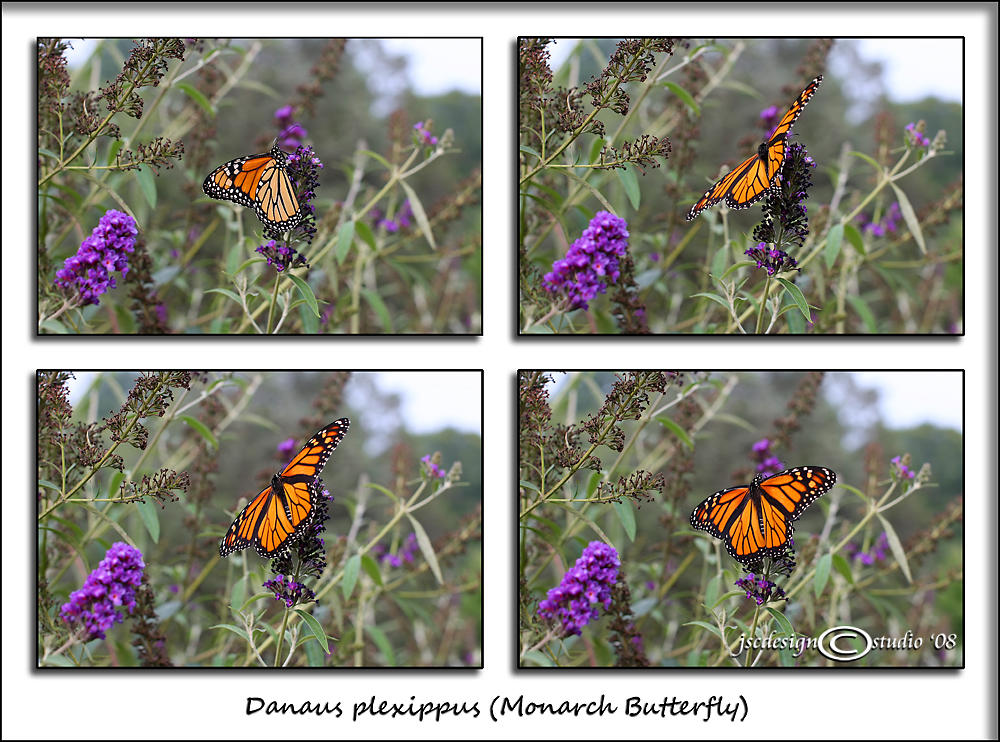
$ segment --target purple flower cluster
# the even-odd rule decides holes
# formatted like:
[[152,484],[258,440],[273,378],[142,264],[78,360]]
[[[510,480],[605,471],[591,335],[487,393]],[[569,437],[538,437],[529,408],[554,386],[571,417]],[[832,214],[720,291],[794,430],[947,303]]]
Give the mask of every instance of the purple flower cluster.
[[135,220],[129,215],[117,210],[109,210],[99,219],[99,224],[83,242],[76,254],[65,261],[64,267],[56,273],[55,284],[63,288],[69,294],[76,294],[81,306],[99,303],[99,296],[116,286],[115,278],[110,273],[115,270],[120,271],[123,277],[128,273],[128,255],[134,251],[138,232]]
[[397,568],[401,566],[405,563],[413,563],[418,547],[417,537],[414,533],[409,534],[398,553],[394,554],[388,551],[387,547],[380,543],[373,547],[373,554],[378,561],[383,564],[388,564],[392,567]]
[[414,125],[413,127],[417,134],[418,142],[425,145],[436,146],[438,142],[438,138],[430,133],[429,127],[425,127],[423,120]]
[[580,634],[585,625],[599,617],[598,603],[606,610],[611,606],[611,591],[618,578],[620,559],[614,548],[600,541],[593,541],[586,547],[574,566],[567,571],[558,586],[549,590],[547,597],[539,603],[538,614],[547,619],[559,618],[565,635]]
[[105,638],[105,632],[115,624],[123,622],[125,617],[117,609],[124,608],[131,614],[136,605],[136,589],[141,585],[145,565],[140,551],[124,542],[116,542],[108,550],[97,568],[90,573],[81,589],[71,593],[69,602],[61,607],[61,619],[67,623],[80,624],[87,639]]
[[891,461],[893,472],[898,479],[914,479],[915,474],[903,460],[902,456],[895,456]]
[[287,155],[287,170],[288,174],[296,185],[296,193],[303,218],[300,224],[296,228],[301,235],[304,241],[311,244],[316,232],[315,221],[315,208],[311,202],[316,196],[315,190],[320,186],[318,172],[324,168],[324,164],[311,147],[306,145],[301,145],[291,154]]
[[887,233],[895,231],[901,218],[901,211],[898,202],[894,202],[887,210],[883,216],[881,222],[876,222],[868,221],[867,215],[863,213],[858,215],[856,219],[863,231],[877,237],[885,237]]
[[407,199],[396,213],[394,219],[387,219],[380,209],[374,208],[370,210],[369,215],[373,223],[376,228],[383,228],[386,232],[395,233],[402,229],[409,228],[412,224],[413,213],[409,201]]
[[756,261],[756,267],[765,269],[771,277],[779,272],[790,270],[797,270],[797,261],[784,251],[774,248],[768,248],[766,242],[760,242],[756,247],[745,250],[745,254]]
[[765,438],[754,443],[752,447],[752,457],[756,462],[756,471],[766,477],[772,475],[785,468],[784,464],[772,453],[771,448],[772,443],[769,439]]
[[295,438],[289,438],[278,444],[277,449],[279,454],[285,457],[289,457],[295,449]]
[[430,476],[436,478],[443,478],[446,476],[446,472],[435,462],[430,454],[429,454],[421,458],[421,461],[424,465],[426,473]]
[[757,605],[762,605],[771,600],[780,600],[786,597],[784,590],[775,583],[762,577],[757,577],[755,573],[751,572],[745,576],[735,581],[735,585],[739,588],[745,590],[747,598],[755,601]]
[[886,559],[889,547],[888,538],[886,533],[882,532],[869,552],[861,551],[859,546],[853,542],[848,543],[844,548],[847,558],[859,561],[864,565],[870,566],[876,562]]
[[931,143],[929,139],[917,128],[917,124],[910,122],[905,128],[907,142],[912,146],[920,147],[924,148],[929,147]]
[[267,243],[256,248],[256,252],[266,256],[268,265],[273,265],[278,272],[282,272],[291,267],[308,266],[303,256],[292,248],[286,245],[278,246],[275,240],[272,239]]
[[565,258],[554,261],[553,270],[544,276],[544,288],[551,293],[561,293],[569,299],[572,309],[587,309],[590,301],[599,293],[605,293],[608,286],[616,283],[620,275],[619,260],[626,255],[629,234],[626,221],[606,211],[600,211],[592,219],[580,238],[571,245]]
[[768,130],[768,134],[764,139],[766,141],[770,139],[779,121],[780,111],[777,106],[771,105],[760,112],[759,117],[764,125]]
[[297,604],[311,602],[315,597],[315,592],[304,585],[280,574],[278,576],[263,583],[263,588],[274,592],[275,599],[285,603],[286,607],[290,608]]
[[308,134],[307,130],[300,124],[293,120],[294,112],[294,107],[290,105],[286,105],[276,111],[274,115],[281,132],[278,137],[278,144],[284,148],[294,148],[300,146],[303,140]]

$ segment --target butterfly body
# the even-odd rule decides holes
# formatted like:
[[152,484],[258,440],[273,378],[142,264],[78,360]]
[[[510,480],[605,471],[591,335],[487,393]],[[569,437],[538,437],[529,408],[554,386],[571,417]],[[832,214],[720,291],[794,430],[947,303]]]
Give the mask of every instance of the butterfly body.
[[704,210],[723,200],[730,209],[746,209],[770,192],[779,188],[781,171],[784,163],[788,136],[793,125],[823,80],[821,75],[815,78],[801,93],[767,139],[760,144],[756,153],[746,159],[714,184],[691,208],[686,217],[689,222]]
[[269,152],[238,157],[216,168],[203,182],[203,191],[212,198],[231,201],[254,211],[259,220],[266,226],[269,233],[280,234],[295,227],[302,221],[303,215],[291,180],[287,173],[288,156],[275,144]]
[[834,487],[836,480],[836,473],[824,467],[803,466],[785,470],[769,476],[757,474],[751,484],[720,490],[703,501],[691,514],[690,523],[696,529],[703,530],[724,541],[728,554],[746,566],[764,557],[779,557],[788,550],[793,530],[792,525],[811,503]]
[[257,494],[244,508],[234,521],[220,544],[220,556],[225,557],[231,553],[252,545],[258,554],[266,558],[272,557],[304,533],[311,522],[318,495],[318,478],[330,456],[348,430],[350,422],[348,418],[341,418],[318,431],[292,459],[284,469],[272,477],[271,483]]

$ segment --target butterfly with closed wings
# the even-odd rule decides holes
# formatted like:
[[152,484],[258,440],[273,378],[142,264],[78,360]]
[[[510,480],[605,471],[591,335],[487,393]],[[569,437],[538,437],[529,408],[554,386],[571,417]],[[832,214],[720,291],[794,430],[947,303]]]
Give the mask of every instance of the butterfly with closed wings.
[[793,125],[823,80],[823,76],[819,75],[803,90],[766,140],[760,144],[757,151],[716,182],[691,208],[686,217],[688,221],[692,220],[704,210],[723,200],[730,209],[746,209],[770,191],[780,187],[782,167],[784,163],[788,136]]

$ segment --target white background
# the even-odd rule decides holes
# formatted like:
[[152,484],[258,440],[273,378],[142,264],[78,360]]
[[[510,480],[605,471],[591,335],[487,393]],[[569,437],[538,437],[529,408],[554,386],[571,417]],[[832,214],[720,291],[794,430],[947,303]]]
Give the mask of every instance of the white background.
[[[85,738],[149,737],[234,738],[548,738],[719,737],[752,739],[817,738],[996,738],[997,663],[996,305],[997,195],[992,172],[996,167],[996,5],[890,6],[719,5],[623,4],[520,5],[408,4],[174,6],[166,12],[143,5],[23,7],[7,2],[3,7],[3,376],[3,736]],[[34,339],[34,40],[35,36],[257,35],[281,36],[485,35],[484,240],[485,276],[484,338],[469,340],[303,340],[300,347],[365,368],[407,368],[417,359],[433,367],[486,368],[485,613],[485,671],[246,672],[34,672],[33,485],[33,371],[49,367],[176,367],[179,358],[195,358],[201,368],[256,367],[270,358],[257,339]],[[801,339],[820,369],[965,368],[966,376],[966,669],[961,671],[776,672],[700,671],[609,672],[605,671],[515,672],[514,591],[514,371],[517,367],[582,368],[615,366],[702,368],[762,367],[762,349],[779,347],[779,340],[726,338],[528,342],[514,340],[514,266],[513,139],[517,35],[673,34],[679,36],[855,35],[860,30],[889,35],[966,35],[966,338]],[[429,722],[244,716],[247,695],[283,701],[353,702],[374,695],[391,701],[428,700],[478,703],[484,712],[493,696],[524,694],[532,700],[592,701],[603,693],[616,704],[635,694],[649,701],[675,695],[691,700],[745,695],[751,712],[745,723],[677,718],[539,718]]]

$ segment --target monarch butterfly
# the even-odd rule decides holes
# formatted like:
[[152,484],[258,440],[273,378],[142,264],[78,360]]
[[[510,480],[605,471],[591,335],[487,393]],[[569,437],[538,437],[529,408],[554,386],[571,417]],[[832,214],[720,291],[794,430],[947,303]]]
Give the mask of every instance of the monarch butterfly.
[[271,557],[304,532],[310,523],[314,508],[314,499],[317,495],[317,480],[327,461],[346,433],[350,424],[348,418],[341,418],[320,429],[293,458],[280,473],[276,473],[269,484],[249,502],[235,519],[220,544],[220,556],[225,557],[234,551],[253,545],[258,554],[264,557]]
[[724,199],[728,207],[735,209],[745,209],[761,198],[770,190],[780,188],[780,176],[785,157],[787,135],[794,123],[822,82],[823,76],[819,75],[804,89],[781,119],[768,139],[761,143],[756,153],[746,159],[707,190],[688,212],[686,219],[691,221],[702,211]]
[[691,514],[690,523],[694,528],[706,531],[713,536],[724,540],[728,554],[746,566],[764,556],[777,557],[786,552],[793,529],[791,523],[799,518],[805,509],[820,496],[832,489],[836,482],[836,473],[829,469],[816,466],[803,466],[785,470],[769,476],[757,474],[750,485],[727,488],[715,493],[699,504]]
[[275,143],[269,152],[238,157],[220,166],[210,173],[203,184],[203,191],[212,198],[231,201],[253,210],[270,234],[280,234],[295,227],[302,221],[303,215],[291,180],[286,171],[288,157]]

